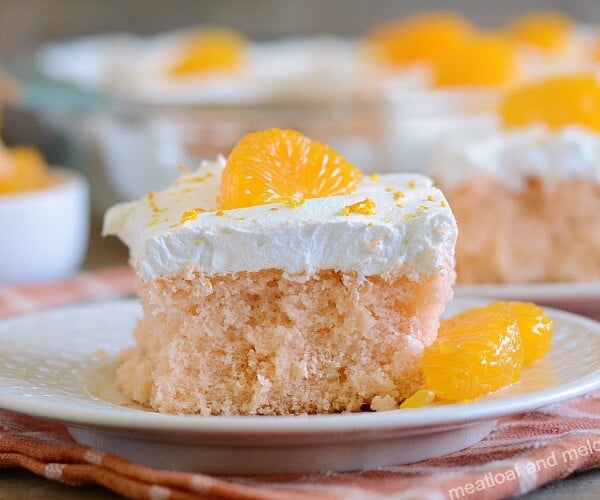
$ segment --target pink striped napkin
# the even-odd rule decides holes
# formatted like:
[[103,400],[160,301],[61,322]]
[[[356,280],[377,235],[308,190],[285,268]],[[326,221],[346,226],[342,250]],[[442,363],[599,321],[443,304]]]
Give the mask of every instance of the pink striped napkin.
[[[379,498],[383,495],[442,499],[479,498],[483,499],[500,498],[530,491],[542,485],[581,470],[600,467],[600,390],[586,396],[531,412],[505,418],[499,422],[497,430],[484,441],[466,450],[414,464],[349,473],[325,473],[262,477],[213,477],[206,475],[154,470],[73,442],[63,426],[0,410],[0,467],[22,467],[51,479],[75,485],[98,484],[128,497],[160,499],[215,498],[249,499],[350,498]],[[59,284],[20,287],[0,289],[0,316],[29,312],[61,304],[104,297],[130,295],[133,291],[134,277],[127,268],[114,268],[95,272],[86,272]]]
[[0,287],[0,318],[14,315],[23,314],[82,301],[95,299],[126,296],[134,293],[135,276],[132,270],[127,266],[119,266],[101,269],[97,271],[81,272],[73,277],[58,283],[24,285],[11,287]]

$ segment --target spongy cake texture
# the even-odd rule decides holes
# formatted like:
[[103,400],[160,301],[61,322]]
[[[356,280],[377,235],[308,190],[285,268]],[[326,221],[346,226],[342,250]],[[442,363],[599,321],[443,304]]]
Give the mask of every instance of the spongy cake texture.
[[451,204],[460,229],[456,250],[458,281],[464,283],[487,283],[583,281],[600,279],[600,183],[588,178],[582,179],[575,178],[549,184],[532,177],[524,189],[513,190],[489,175],[481,174],[455,187],[446,187],[445,192]]
[[135,331],[136,345],[123,353],[117,379],[121,387],[131,398],[160,412],[211,414],[289,414],[358,411],[366,405],[381,407],[383,402],[400,402],[422,386],[421,359],[424,348],[435,340],[441,314],[452,293],[454,270],[451,262],[438,273],[413,282],[401,271],[385,276],[360,277],[331,270],[323,270],[302,280],[287,278],[280,269],[207,276],[191,271],[181,276],[138,282],[144,313]]

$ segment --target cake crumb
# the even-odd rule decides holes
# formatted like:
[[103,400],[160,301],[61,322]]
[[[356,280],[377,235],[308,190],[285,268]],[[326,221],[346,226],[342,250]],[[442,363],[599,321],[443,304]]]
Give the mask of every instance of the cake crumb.
[[375,396],[372,400],[370,406],[371,410],[376,411],[388,411],[398,409],[398,405],[396,401],[389,394],[384,396]]

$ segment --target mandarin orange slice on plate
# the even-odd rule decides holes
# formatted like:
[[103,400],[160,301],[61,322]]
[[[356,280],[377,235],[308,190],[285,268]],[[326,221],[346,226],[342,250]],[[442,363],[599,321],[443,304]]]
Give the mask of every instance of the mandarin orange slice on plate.
[[213,28],[200,31],[190,36],[182,45],[178,59],[169,68],[169,74],[174,77],[186,77],[213,71],[228,71],[236,69],[243,65],[246,45],[245,39],[235,31],[219,28]]
[[488,306],[465,311],[451,318],[441,321],[437,340],[424,351],[423,366],[426,389],[435,392],[437,398],[450,401],[472,400],[518,381],[520,377],[524,358],[523,344],[516,319],[506,310]]
[[466,20],[453,12],[439,11],[434,11],[427,13],[388,23],[376,28],[366,36],[366,40],[372,51],[375,59],[394,65],[404,65],[419,62],[435,62],[448,52],[461,43],[470,35],[472,28]]
[[600,85],[597,79],[591,75],[582,74],[571,76],[557,76],[523,86],[514,90],[507,95],[501,105],[501,116],[503,124],[508,127],[522,127],[537,123],[544,124],[551,128],[559,128],[569,125],[579,125],[593,130],[600,131]]
[[245,135],[231,152],[222,175],[221,186],[222,209],[230,209],[281,202],[297,202],[309,198],[349,194],[355,191],[362,175],[359,169],[327,145],[309,139],[297,131],[282,129],[270,129]]
[[523,344],[524,354],[524,363],[528,364],[543,358],[547,354],[550,349],[553,331],[553,322],[547,315],[541,307],[535,304],[526,302],[497,302],[490,304],[489,308],[507,312],[513,316],[516,320]]

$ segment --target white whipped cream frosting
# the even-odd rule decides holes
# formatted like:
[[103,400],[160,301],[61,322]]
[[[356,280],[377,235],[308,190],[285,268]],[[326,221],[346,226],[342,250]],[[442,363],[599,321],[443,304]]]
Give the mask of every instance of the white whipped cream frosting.
[[[219,211],[220,177],[225,164],[222,158],[216,162],[204,162],[195,172],[185,175],[165,190],[132,202],[115,205],[105,215],[103,234],[118,236],[129,246],[132,263],[143,281],[177,275],[188,270],[198,271],[208,275],[281,268],[288,277],[300,279],[320,270],[332,269],[364,276],[389,273],[401,267],[410,279],[417,280],[424,274],[433,274],[453,262],[457,231],[456,222],[444,196],[427,177],[415,174],[397,174],[381,175],[378,180],[365,176],[355,194],[309,199],[295,208],[282,203]],[[343,208],[367,198],[376,203],[376,215],[342,214]],[[202,209],[196,218],[182,223],[182,214],[192,209]]]
[[587,178],[600,182],[600,135],[588,129],[572,126],[553,131],[541,125],[526,128],[512,131],[498,131],[481,136],[473,135],[453,138],[440,143],[434,154],[428,174],[444,187],[454,187],[483,174],[491,176],[510,188],[517,190],[522,189],[530,178],[539,179],[542,183],[551,184],[572,178]]

